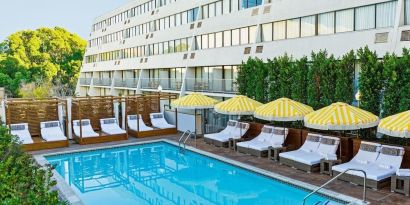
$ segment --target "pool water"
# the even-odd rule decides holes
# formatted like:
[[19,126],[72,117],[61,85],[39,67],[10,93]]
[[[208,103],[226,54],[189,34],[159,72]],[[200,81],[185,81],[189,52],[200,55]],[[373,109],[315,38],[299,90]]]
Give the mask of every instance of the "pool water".
[[[49,162],[56,166],[56,170],[74,190],[86,205],[104,205],[108,204],[123,205],[127,204],[156,205],[166,205],[170,204],[185,205],[206,205],[210,204],[227,205],[244,205],[261,204],[284,205],[302,204],[302,199],[308,192],[299,188],[236,166],[187,150],[183,153],[179,152],[177,146],[164,142],[151,143],[107,149],[50,156],[45,157]],[[307,204],[322,205],[347,204],[342,202],[336,202],[322,196],[314,195],[309,199]]]

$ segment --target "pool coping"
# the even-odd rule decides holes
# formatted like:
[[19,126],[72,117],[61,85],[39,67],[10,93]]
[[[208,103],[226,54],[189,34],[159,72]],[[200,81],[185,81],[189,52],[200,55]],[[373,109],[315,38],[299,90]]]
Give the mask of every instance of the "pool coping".
[[[242,168],[247,170],[282,182],[306,190],[314,190],[319,187],[314,185],[287,177],[250,165],[205,151],[199,149],[191,146],[186,146],[186,149],[199,154]],[[114,145],[109,145],[96,147],[75,149],[77,150],[58,151],[53,153],[37,154],[33,156],[39,165],[44,167],[48,165],[49,163],[45,157],[59,155],[98,150],[110,148],[115,148],[146,144],[163,142],[178,146],[178,143],[174,141],[166,139],[159,139],[155,140],[152,140]],[[52,179],[57,182],[55,189],[59,194],[62,199],[73,205],[86,205],[81,199],[67,183],[63,177],[55,170],[51,170],[53,174]],[[362,205],[366,204],[362,200],[339,193],[326,189],[322,189],[317,193],[329,198],[347,202],[351,205]]]

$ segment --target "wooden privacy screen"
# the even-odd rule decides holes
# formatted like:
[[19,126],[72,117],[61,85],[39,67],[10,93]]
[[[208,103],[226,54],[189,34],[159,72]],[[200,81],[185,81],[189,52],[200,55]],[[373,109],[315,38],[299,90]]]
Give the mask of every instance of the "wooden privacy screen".
[[117,97],[107,96],[102,96],[100,97],[91,97],[77,98],[73,99],[72,104],[72,120],[90,119],[91,124],[94,130],[100,130],[100,119],[107,118],[112,118],[115,116],[114,109],[114,102],[121,102],[121,98]]
[[29,127],[30,134],[33,136],[40,136],[40,122],[51,121],[59,120],[58,113],[58,104],[64,102],[57,99],[46,99],[42,100],[24,99],[12,99],[7,101],[6,102],[6,125],[21,123],[28,123]]

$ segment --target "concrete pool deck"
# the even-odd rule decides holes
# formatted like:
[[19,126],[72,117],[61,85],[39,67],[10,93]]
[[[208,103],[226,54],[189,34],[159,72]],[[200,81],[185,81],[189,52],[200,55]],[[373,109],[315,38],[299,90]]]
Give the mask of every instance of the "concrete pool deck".
[[[330,176],[317,173],[313,173],[309,174],[305,172],[288,167],[264,158],[259,158],[241,153],[225,148],[221,148],[206,144],[202,139],[198,139],[196,148],[200,150],[204,151],[239,162],[244,164],[253,166],[263,170],[277,174],[300,181],[317,186],[321,185],[331,178]],[[90,145],[80,145],[72,143],[70,147],[50,150],[31,152],[34,155],[50,154],[58,152],[67,152],[79,150],[99,148],[104,147],[132,143],[148,141],[161,139],[165,139],[173,141],[177,141],[180,135],[170,135],[168,136],[164,136],[144,138],[135,138],[131,137],[126,141],[121,141]],[[367,189],[367,200],[372,204],[383,205],[387,204],[391,205],[406,204],[410,205],[410,197],[395,193],[391,193],[389,188],[383,188],[385,189],[377,190]],[[362,193],[363,187],[355,185],[337,180],[328,185],[325,189],[329,190],[359,199],[362,197]],[[195,147],[194,140],[189,140],[188,145]]]

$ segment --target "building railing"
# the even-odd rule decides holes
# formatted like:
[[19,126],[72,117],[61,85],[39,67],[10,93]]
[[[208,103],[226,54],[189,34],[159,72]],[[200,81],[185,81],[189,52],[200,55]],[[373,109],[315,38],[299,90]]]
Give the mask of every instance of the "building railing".
[[98,86],[111,86],[112,79],[110,78],[93,78],[93,85]]
[[177,91],[181,90],[182,84],[182,79],[168,78],[142,78],[141,81],[141,88],[144,89],[158,89],[159,85],[161,85],[162,89],[165,90],[177,90]]
[[186,81],[186,90],[189,91],[202,92],[223,93],[233,93],[231,94],[237,93],[237,84],[235,79],[207,79],[191,78],[187,78]]
[[117,87],[135,88],[137,88],[138,84],[138,79],[136,78],[124,78],[126,79],[120,78],[115,78],[114,81],[114,86]]
[[90,85],[91,83],[92,78],[79,78],[80,84],[81,85]]

